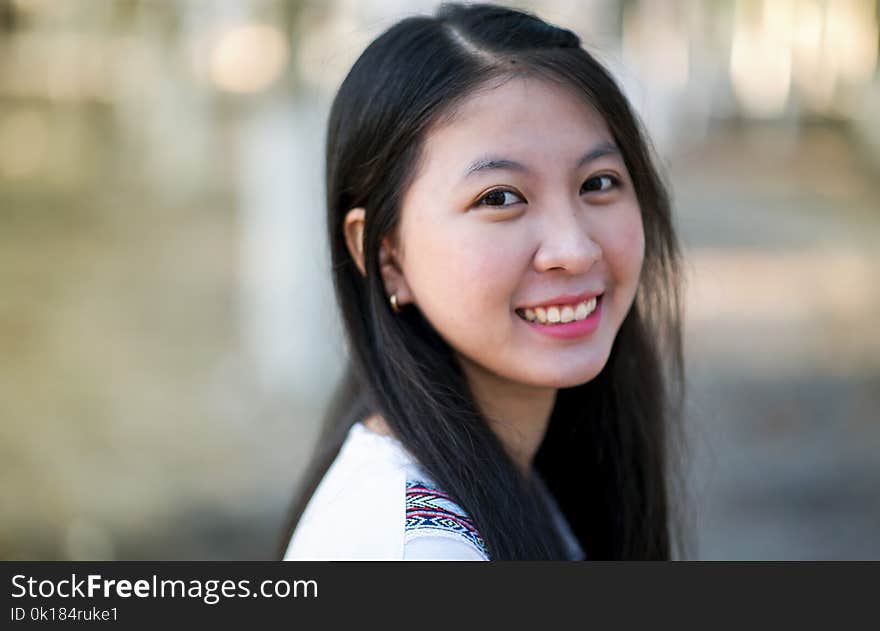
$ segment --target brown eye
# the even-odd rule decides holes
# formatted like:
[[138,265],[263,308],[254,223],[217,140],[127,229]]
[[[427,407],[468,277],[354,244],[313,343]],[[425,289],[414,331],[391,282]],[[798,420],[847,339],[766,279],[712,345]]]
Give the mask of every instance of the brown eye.
[[620,182],[616,177],[609,175],[603,175],[590,178],[583,185],[582,190],[588,192],[603,192],[615,187],[619,186]]
[[508,206],[518,202],[522,202],[523,200],[520,196],[510,190],[500,189],[496,189],[487,193],[478,201],[478,205],[501,207]]

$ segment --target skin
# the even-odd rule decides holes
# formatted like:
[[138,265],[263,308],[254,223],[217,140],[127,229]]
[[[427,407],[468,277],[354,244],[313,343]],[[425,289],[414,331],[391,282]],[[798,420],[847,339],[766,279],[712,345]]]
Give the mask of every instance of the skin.
[[[415,305],[456,352],[481,412],[526,475],[545,433],[558,389],[588,382],[601,372],[608,359],[615,337],[634,300],[644,257],[644,233],[640,210],[631,179],[619,152],[613,151],[579,166],[580,158],[602,144],[614,147],[613,138],[601,116],[564,86],[536,78],[514,78],[476,92],[461,104],[450,121],[429,130],[416,175],[402,202],[401,219],[394,234],[385,238],[379,255],[387,294],[396,293],[400,305]],[[586,337],[558,340],[535,331],[514,312],[516,308],[590,290],[604,292],[599,328]],[[363,273],[361,244],[364,208],[350,210],[344,223],[349,247]],[[486,168],[466,176],[469,165],[486,158],[516,161],[523,168]],[[379,433],[390,433],[382,418],[374,414],[366,425]]]

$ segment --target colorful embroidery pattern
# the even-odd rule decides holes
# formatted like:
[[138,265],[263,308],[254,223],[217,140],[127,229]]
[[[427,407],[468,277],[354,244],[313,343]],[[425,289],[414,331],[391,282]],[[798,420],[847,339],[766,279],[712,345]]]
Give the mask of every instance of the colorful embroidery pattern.
[[430,529],[462,536],[481,553],[488,558],[488,554],[482,538],[472,521],[460,506],[450,499],[448,495],[427,485],[423,481],[408,480],[406,484],[406,522],[405,529],[408,533],[421,529]]

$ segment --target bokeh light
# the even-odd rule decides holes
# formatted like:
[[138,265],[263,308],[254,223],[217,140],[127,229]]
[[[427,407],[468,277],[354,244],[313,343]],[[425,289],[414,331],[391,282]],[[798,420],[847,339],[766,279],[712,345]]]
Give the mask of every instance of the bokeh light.
[[212,45],[210,64],[210,76],[217,86],[230,92],[245,93],[254,93],[265,89],[277,79],[284,69],[288,60],[289,52],[287,41],[278,28],[270,25],[246,24],[231,27],[221,32]]

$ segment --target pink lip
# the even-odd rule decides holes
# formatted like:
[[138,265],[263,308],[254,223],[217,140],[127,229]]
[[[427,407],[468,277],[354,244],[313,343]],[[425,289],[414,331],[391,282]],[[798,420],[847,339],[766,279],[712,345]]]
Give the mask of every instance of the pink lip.
[[602,291],[588,291],[578,294],[569,294],[561,295],[545,301],[528,305],[519,306],[518,309],[524,309],[529,308],[533,309],[537,307],[546,307],[556,305],[562,305],[573,304],[588,301],[594,297],[602,294]]
[[[597,299],[597,304],[594,310],[588,317],[583,320],[562,324],[545,325],[538,322],[530,322],[523,319],[523,322],[539,332],[555,338],[568,339],[582,337],[593,333],[598,327],[600,319],[604,296],[604,294]],[[548,303],[551,304],[561,304],[559,303]]]

